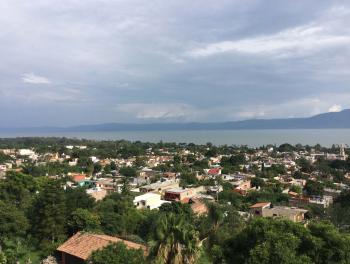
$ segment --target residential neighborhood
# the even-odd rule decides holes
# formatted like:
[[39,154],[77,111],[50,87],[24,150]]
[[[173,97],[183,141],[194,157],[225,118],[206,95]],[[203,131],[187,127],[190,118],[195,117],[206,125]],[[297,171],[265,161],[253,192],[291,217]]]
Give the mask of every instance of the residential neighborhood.
[[[0,139],[1,201],[1,211],[11,205],[23,219],[22,226],[30,223],[34,227],[24,232],[33,238],[38,247],[27,246],[28,253],[23,253],[20,258],[35,261],[49,259],[63,264],[87,263],[107,250],[116,250],[117,244],[123,251],[134,250],[138,258],[153,262],[158,257],[152,243],[161,243],[159,232],[166,222],[172,223],[165,232],[173,232],[171,228],[182,223],[185,232],[193,232],[194,237],[190,239],[198,253],[182,253],[184,263],[193,263],[187,258],[204,259],[219,264],[232,254],[225,251],[229,242],[252,225],[288,221],[306,230],[325,221],[339,232],[349,232],[350,221],[344,217],[350,210],[344,199],[350,195],[350,170],[349,149],[342,144],[331,147],[294,145],[285,144],[278,146],[273,145],[251,148],[244,146],[224,146],[166,143],[147,143],[120,141],[112,142],[51,138]],[[11,193],[18,192],[17,204],[12,203]],[[1,248],[6,253],[8,249],[6,245]],[[7,215],[8,220],[15,216]],[[229,232],[220,233],[228,228]],[[54,204],[50,206],[50,198]]]

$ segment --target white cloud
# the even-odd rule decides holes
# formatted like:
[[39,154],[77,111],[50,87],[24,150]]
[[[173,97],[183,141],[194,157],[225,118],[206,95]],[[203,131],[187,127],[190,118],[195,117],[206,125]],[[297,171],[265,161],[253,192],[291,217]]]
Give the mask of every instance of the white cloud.
[[[300,99],[293,100],[282,102],[278,104],[264,105],[266,104],[257,105],[253,105],[247,106],[240,111],[238,111],[235,117],[236,121],[237,120],[256,118],[267,118],[304,117],[308,117],[319,114],[327,112],[338,112],[342,110],[342,105],[348,105],[350,100],[350,93],[341,93],[334,95],[335,94],[324,93],[317,96],[300,98]],[[330,101],[338,103],[332,105]]]
[[49,84],[52,82],[47,78],[42,76],[36,75],[33,73],[27,73],[22,75],[22,80],[24,83],[35,84]]
[[274,55],[284,57],[309,54],[328,48],[333,47],[342,46],[350,44],[350,35],[333,34],[326,26],[318,25],[308,25],[285,30],[271,35],[267,35],[251,38],[243,39],[235,41],[223,41],[210,44],[206,46],[193,49],[186,54],[194,58],[210,56],[223,53],[232,52],[250,54]]
[[128,104],[124,104],[120,105],[116,108],[119,112],[120,111],[132,114],[136,117],[140,119],[162,119],[177,118],[186,117],[190,116],[192,111],[192,107],[186,104],[179,104],[173,103],[167,104],[163,104],[133,103]]
[[332,106],[328,109],[328,112],[340,112],[342,109],[341,105],[338,105],[336,104]]

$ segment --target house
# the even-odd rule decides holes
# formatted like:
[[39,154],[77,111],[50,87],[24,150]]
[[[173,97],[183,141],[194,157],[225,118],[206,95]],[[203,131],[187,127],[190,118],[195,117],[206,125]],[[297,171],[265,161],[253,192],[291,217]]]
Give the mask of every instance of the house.
[[140,177],[145,178],[143,179],[148,179],[153,177],[154,175],[155,177],[156,171],[153,170],[149,168],[144,168],[138,172]]
[[214,176],[221,175],[221,168],[210,168],[212,169],[208,169],[204,170],[206,174],[210,176]]
[[78,232],[57,248],[57,250],[61,255],[61,264],[81,264],[86,263],[87,260],[94,251],[101,249],[112,243],[116,243],[121,242],[125,244],[128,248],[133,249],[139,249],[143,250],[144,254],[147,255],[147,248],[143,245],[129,241],[116,237],[106,235]]
[[139,188],[140,192],[146,193],[149,192],[154,192],[165,193],[163,192],[169,189],[176,188],[180,187],[179,186],[179,182],[178,181],[174,179],[175,180],[167,180],[161,181],[154,183],[142,186]]
[[82,181],[85,181],[86,179],[86,175],[84,174],[71,174],[70,176],[73,182],[78,183]]
[[332,196],[324,195],[322,196],[311,196],[309,199],[309,203],[312,204],[320,206],[324,208],[328,208],[332,203],[333,205],[333,198]]
[[176,188],[170,189],[165,191],[164,198],[165,200],[169,201],[173,201],[185,203],[188,203],[190,199],[191,198],[202,192],[205,192],[205,188],[202,186],[194,188]]
[[33,150],[29,149],[19,149],[17,153],[19,154],[17,155],[26,156],[31,156],[35,154],[35,152]]
[[292,192],[288,192],[289,200],[289,204],[293,206],[302,207],[306,205],[312,204],[324,208],[328,208],[333,202],[333,197],[328,195],[318,196],[307,196],[301,195],[297,193]]
[[257,203],[251,206],[250,207],[250,211],[251,215],[256,216],[263,216],[263,209],[269,208],[271,205],[271,203],[269,202],[259,202],[261,203]]
[[107,195],[107,190],[105,190],[99,187],[92,187],[94,188],[87,189],[86,192],[88,194],[92,197],[97,201],[104,199]]
[[100,187],[100,188],[105,190],[109,193],[111,193],[119,190],[117,185],[118,185],[116,181],[114,179],[110,178],[99,178],[95,183],[96,187]]
[[287,219],[294,222],[302,222],[304,219],[305,213],[308,211],[306,210],[294,207],[280,206],[273,206],[271,203],[267,202],[263,202],[261,203],[257,203],[251,206],[250,209],[250,214],[254,217],[265,217],[280,218]]
[[253,188],[251,186],[251,182],[250,180],[246,180],[246,181],[239,182],[238,184],[234,184],[235,186],[236,187],[232,190],[235,192],[243,196],[245,196],[248,192],[249,191]]
[[147,194],[140,195],[135,197],[133,201],[134,204],[137,209],[150,209],[150,210],[154,209],[158,209],[162,204],[166,203],[170,203],[169,201],[161,200],[161,196],[160,194],[152,193],[145,193]]
[[172,172],[164,172],[163,175],[164,178],[171,179],[175,179],[176,177],[176,173]]

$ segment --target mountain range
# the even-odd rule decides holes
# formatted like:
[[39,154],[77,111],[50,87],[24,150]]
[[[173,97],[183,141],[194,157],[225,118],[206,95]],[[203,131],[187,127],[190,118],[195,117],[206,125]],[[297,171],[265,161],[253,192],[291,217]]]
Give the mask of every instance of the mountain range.
[[25,127],[13,128],[9,127],[5,128],[0,128],[0,132],[36,132],[40,133],[49,132],[86,132],[109,131],[167,131],[176,130],[180,131],[193,130],[233,130],[256,129],[333,129],[350,128],[350,109],[347,109],[340,112],[333,112],[325,113],[305,118],[265,119],[254,119],[238,121],[203,123],[198,122],[184,123],[110,123],[91,125],[84,125],[65,127]]

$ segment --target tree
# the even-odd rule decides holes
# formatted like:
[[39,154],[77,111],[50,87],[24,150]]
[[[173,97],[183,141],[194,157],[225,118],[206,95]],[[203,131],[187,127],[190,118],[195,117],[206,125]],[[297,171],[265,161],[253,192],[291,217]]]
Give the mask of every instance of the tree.
[[28,222],[25,216],[23,211],[21,211],[13,205],[0,201],[0,244],[4,239],[9,238],[13,238],[24,235],[28,227]]
[[86,192],[85,188],[79,187],[77,188],[67,188],[65,192],[66,209],[67,209],[68,214],[78,209],[78,208],[87,209],[91,209],[94,207],[95,203],[95,199],[88,194]]
[[323,184],[317,181],[308,180],[304,188],[308,195],[315,195],[319,196],[323,195],[324,191],[323,186]]
[[128,249],[124,243],[120,242],[119,243],[111,244],[103,248],[92,253],[91,257],[89,259],[88,263],[99,264],[141,264],[145,262],[144,255],[142,249]]
[[33,177],[29,175],[24,174],[15,172],[9,172],[5,180],[0,183],[0,199],[5,200],[19,208],[23,209],[28,207],[30,203],[32,195],[37,189],[36,183]]
[[299,194],[303,193],[302,192],[302,187],[297,185],[291,185],[289,189],[289,191],[298,193]]
[[331,221],[338,227],[343,229],[346,228],[348,229],[350,225],[350,191],[343,191],[334,201],[332,205],[329,210],[330,218],[331,216]]
[[141,167],[145,167],[146,165],[146,159],[143,157],[137,156],[133,165],[138,168]]
[[65,227],[66,221],[66,204],[64,192],[59,182],[53,180],[48,182],[42,191],[38,195],[35,200],[31,209],[31,214],[30,214],[32,229],[31,229],[33,236],[37,238],[38,241],[44,245],[48,245],[51,243],[53,243],[65,238],[66,231]]
[[120,235],[124,236],[130,234],[134,234],[137,230],[142,219],[141,212],[136,209],[133,204],[131,196],[124,196],[117,193],[113,193],[105,198],[104,200],[97,204],[96,211],[99,216],[101,223],[102,230],[106,233],[110,235]]
[[350,263],[350,255],[349,251],[350,247],[350,239],[348,235],[341,234],[333,225],[328,222],[311,222],[308,228],[312,236],[316,238],[315,241],[317,241],[315,247],[313,254],[311,254],[314,263],[326,264],[331,263]]
[[129,179],[127,177],[123,177],[122,181],[122,185],[121,192],[123,195],[130,195],[130,188]]
[[120,168],[119,173],[124,176],[129,177],[136,177],[137,172],[135,168],[131,167],[122,167],[124,168]]
[[183,216],[171,213],[169,214],[162,214],[157,222],[152,241],[150,242],[151,248],[150,256],[154,258],[155,263],[164,264],[194,264],[198,256],[198,234],[193,225],[189,224]]
[[101,171],[102,169],[102,165],[98,162],[97,162],[93,164],[93,173],[97,173]]
[[193,173],[181,173],[181,185],[184,186],[196,184],[198,181],[198,180],[195,174]]
[[293,146],[287,143],[285,143],[283,144],[278,147],[278,151],[281,152],[291,152],[295,151],[296,148]]
[[313,168],[310,161],[306,160],[305,158],[301,158],[297,160],[297,164],[300,168],[301,172],[307,173],[311,173],[313,169]]
[[78,209],[71,213],[70,219],[68,221],[68,225],[70,232],[70,234],[74,234],[79,231],[96,231],[99,229],[100,225],[100,221],[98,215],[95,214],[86,209],[78,208]]
[[302,225],[286,220],[276,219],[258,218],[249,222],[247,226],[238,233],[234,235],[225,242],[223,248],[224,256],[227,263],[239,263],[256,264],[261,263],[265,264],[276,263],[290,264],[315,263],[323,264],[332,263],[349,263],[350,259],[349,249],[350,245],[349,237],[340,233],[334,226],[326,222],[311,222],[307,228]]
[[173,202],[171,203],[166,203],[162,204],[159,208],[159,211],[165,213],[169,214],[172,213],[178,215],[184,216],[187,220],[188,222],[192,223],[193,217],[193,212],[190,205],[189,204],[185,204],[178,202]]
[[251,183],[252,187],[263,187],[265,186],[265,182],[262,178],[256,177],[255,177],[251,179]]
[[3,251],[0,250],[0,264],[7,264],[8,263],[7,260],[6,256]]
[[307,233],[304,227],[285,220],[275,220],[263,218],[255,219],[247,225],[248,226],[232,238],[227,241],[224,247],[224,253],[227,263],[246,263],[253,264],[262,263],[266,264],[273,263],[282,263],[286,264],[293,263],[311,263],[308,258],[298,252],[301,240],[297,238],[307,236]]

